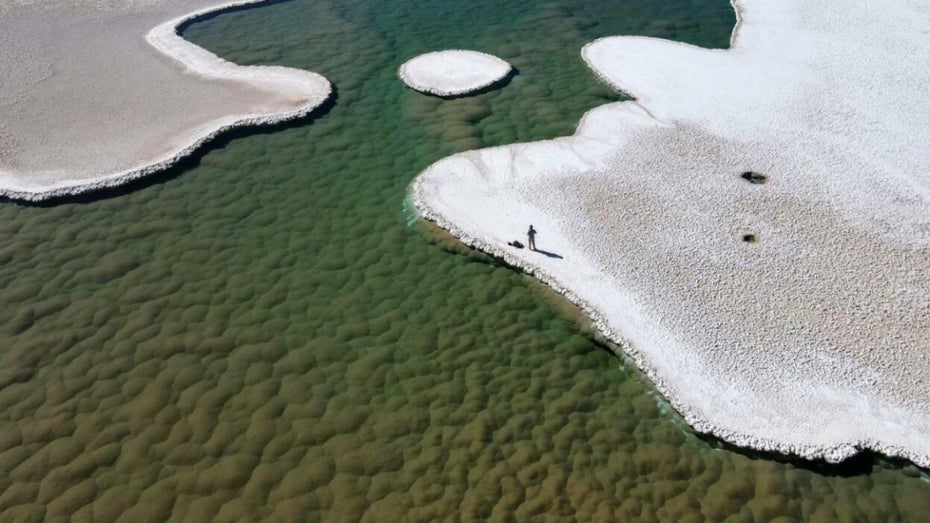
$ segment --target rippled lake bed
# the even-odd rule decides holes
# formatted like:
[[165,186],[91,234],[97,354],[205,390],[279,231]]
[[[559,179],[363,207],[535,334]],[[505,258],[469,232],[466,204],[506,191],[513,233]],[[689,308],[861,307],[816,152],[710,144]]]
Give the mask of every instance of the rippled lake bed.
[[[533,279],[463,247],[418,220],[404,202],[411,179],[432,162],[457,151],[569,135],[586,109],[623,98],[595,79],[578,56],[581,45],[603,35],[640,34],[726,48],[735,17],[728,1],[430,1],[296,0],[226,13],[186,27],[184,37],[238,64],[283,64],[322,73],[335,85],[337,97],[313,117],[285,126],[234,132],[164,175],[113,191],[39,206],[0,202],[0,520],[50,518],[141,521],[217,519],[405,520],[515,518],[669,521],[840,521],[921,521],[930,511],[928,475],[911,465],[864,456],[837,467],[740,452],[693,433],[640,375],[602,345],[586,320]],[[396,78],[397,66],[417,54],[448,48],[476,49],[499,56],[518,70],[504,87],[477,96],[446,100],[411,91]]]

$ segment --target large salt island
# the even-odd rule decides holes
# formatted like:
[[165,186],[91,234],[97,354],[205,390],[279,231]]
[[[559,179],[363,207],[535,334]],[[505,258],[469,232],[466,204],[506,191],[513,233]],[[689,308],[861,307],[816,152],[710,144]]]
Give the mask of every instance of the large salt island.
[[457,96],[476,92],[491,86],[507,77],[512,71],[511,65],[502,59],[486,53],[468,50],[446,50],[420,55],[406,62],[399,68],[398,75],[409,87],[422,92],[442,96]]
[[237,66],[179,37],[177,28],[188,21],[228,8],[253,4],[261,0],[149,0],[142,2],[94,2],[86,0],[56,0],[38,3],[27,0],[13,0],[0,6],[0,195],[25,200],[39,200],[115,185],[166,168],[224,130],[236,126],[274,123],[306,115],[325,101],[330,93],[330,83],[317,73],[276,66]]
[[[606,37],[583,48],[583,59],[605,82],[637,98],[588,111],[572,137],[460,153],[435,163],[417,178],[411,192],[421,212],[468,244],[497,255],[537,276],[586,310],[602,331],[622,346],[695,429],[742,446],[838,462],[865,448],[930,466],[930,214],[930,97],[930,53],[926,52],[930,4],[895,0],[877,6],[867,2],[738,0],[735,5],[739,19],[728,50],[713,50],[643,37]],[[507,240],[520,239],[531,222],[538,229],[538,246],[562,258],[508,247]]]

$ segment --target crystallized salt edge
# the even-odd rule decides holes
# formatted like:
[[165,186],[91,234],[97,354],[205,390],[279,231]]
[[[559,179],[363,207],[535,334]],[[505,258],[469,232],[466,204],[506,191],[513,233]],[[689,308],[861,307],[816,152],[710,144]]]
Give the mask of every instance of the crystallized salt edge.
[[423,195],[419,177],[412,186],[411,198],[421,217],[436,224],[466,245],[496,257],[536,278],[582,310],[592,321],[594,326],[610,341],[618,346],[623,352],[614,351],[619,356],[629,357],[673,407],[696,432],[712,435],[722,440],[740,447],[797,456],[809,460],[822,459],[830,463],[839,463],[855,455],[861,450],[870,449],[886,456],[905,459],[925,468],[930,468],[930,456],[917,454],[899,446],[889,445],[869,440],[839,442],[832,445],[802,445],[788,444],[737,431],[722,429],[698,415],[694,408],[676,396],[642,353],[633,346],[617,331],[609,326],[606,316],[593,306],[565,286],[556,278],[537,266],[517,258],[504,249],[468,234],[430,206]]
[[[504,79],[513,72],[513,67],[510,63],[496,56],[486,53],[478,51],[462,49],[448,49],[450,50],[436,51],[419,55],[403,63],[398,70],[398,77],[409,87],[417,91],[443,97],[464,95],[485,89]],[[507,69],[500,75],[486,82],[464,90],[458,89],[449,90],[422,84],[416,81],[407,74],[407,67],[410,62],[428,54],[444,53],[446,52],[465,52],[477,54],[498,61],[507,66]]]
[[[619,352],[612,348],[617,355],[629,357],[695,432],[711,435],[736,446],[749,449],[795,456],[809,460],[823,460],[829,463],[839,463],[858,454],[862,450],[870,450],[889,457],[908,460],[921,467],[930,468],[930,455],[916,453],[906,448],[867,439],[837,442],[831,445],[802,445],[786,443],[734,430],[723,429],[700,416],[695,407],[680,399],[659,375],[656,367],[650,363],[645,354],[638,350],[616,330],[610,327],[606,317],[602,312],[565,286],[555,277],[538,266],[518,258],[499,246],[467,233],[429,204],[422,186],[423,179],[419,175],[411,186],[410,199],[419,212],[421,217],[436,224],[466,245],[494,256],[536,278],[572,303],[591,319],[593,324],[604,337],[620,348]],[[734,47],[742,24],[741,11],[736,0],[730,0],[737,19],[730,40],[730,48]],[[584,55],[584,51],[592,42],[583,47],[582,56],[588,66],[603,81],[614,88],[618,88],[592,66]],[[635,100],[624,103],[632,104],[650,113]],[[584,126],[587,113],[582,118],[576,130]],[[576,136],[568,136],[556,140],[573,140]]]
[[229,116],[235,120],[217,124],[212,130],[195,138],[189,145],[168,156],[142,166],[112,173],[101,174],[99,178],[82,183],[59,182],[57,187],[37,190],[0,186],[0,197],[25,201],[35,202],[122,185],[169,168],[225,132],[236,128],[280,123],[306,116],[325,102],[330,97],[332,90],[329,81],[319,74],[303,70],[278,66],[241,66],[227,61],[181,37],[178,31],[181,26],[216,13],[249,5],[265,3],[272,0],[236,0],[193,12],[156,26],[145,36],[148,43],[167,56],[179,62],[194,73],[205,77],[274,84],[288,83],[306,90],[309,98],[308,102],[294,110],[258,116],[239,118]]

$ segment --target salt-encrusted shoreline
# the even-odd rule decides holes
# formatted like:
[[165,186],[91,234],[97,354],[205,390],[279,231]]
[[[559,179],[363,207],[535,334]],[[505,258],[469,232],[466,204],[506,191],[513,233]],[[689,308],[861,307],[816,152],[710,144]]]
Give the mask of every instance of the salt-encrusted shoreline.
[[217,13],[250,5],[264,3],[269,0],[236,0],[220,3],[176,17],[156,26],[146,34],[145,40],[151,47],[182,66],[185,72],[209,80],[219,80],[243,84],[279,95],[285,103],[277,102],[275,109],[258,113],[230,114],[214,119],[183,136],[176,137],[185,145],[155,157],[139,158],[135,165],[120,170],[84,173],[76,177],[59,177],[50,183],[47,178],[38,184],[26,173],[0,169],[0,196],[27,201],[39,201],[121,185],[168,168],[220,135],[234,128],[281,123],[308,115],[325,102],[331,94],[331,84],[320,74],[297,69],[277,66],[240,66],[222,59],[210,52],[182,38],[179,34],[179,27]]
[[629,357],[694,430],[702,433],[711,434],[735,445],[758,450],[795,455],[810,460],[823,459],[829,462],[837,463],[857,454],[859,448],[872,448],[888,456],[908,459],[924,467],[930,467],[930,461],[899,447],[876,446],[865,442],[849,443],[840,445],[795,447],[786,446],[745,433],[722,429],[695,413],[688,404],[679,401],[662,378],[639,350],[629,343],[621,333],[611,327],[604,314],[561,283],[558,279],[539,267],[513,255],[513,251],[471,236],[443,217],[441,213],[431,208],[424,197],[419,184],[415,182],[412,191],[412,200],[423,218],[436,224],[466,245],[490,254],[534,277],[567,299],[591,319],[593,324],[606,338],[620,347],[624,353],[618,355]]
[[433,52],[419,55],[402,64],[398,70],[398,76],[406,85],[418,91],[443,97],[458,96],[476,92],[494,85],[507,77],[512,72],[512,65],[493,55],[476,51],[456,49]]
[[[921,15],[902,2],[882,9],[898,19],[875,21],[868,7],[790,2],[774,5],[748,0],[740,3],[730,51],[709,50],[648,38],[606,38],[585,46],[583,57],[601,79],[639,99],[589,110],[573,137],[466,152],[439,161],[415,179],[410,196],[423,215],[471,246],[491,253],[537,277],[583,309],[607,337],[620,345],[692,427],[739,446],[837,462],[865,448],[930,467],[930,395],[927,390],[930,296],[925,276],[930,273],[926,161],[920,153],[930,108],[919,96],[926,64],[886,61],[857,47],[877,47],[869,38],[896,38],[901,49],[920,49]],[[508,240],[519,239],[530,222],[540,231],[540,247],[565,257],[558,260],[506,246]],[[909,78],[886,103],[845,91],[885,92],[869,81],[884,78]],[[740,179],[741,172],[755,169],[770,176],[761,187]],[[749,232],[757,244],[740,243]]]

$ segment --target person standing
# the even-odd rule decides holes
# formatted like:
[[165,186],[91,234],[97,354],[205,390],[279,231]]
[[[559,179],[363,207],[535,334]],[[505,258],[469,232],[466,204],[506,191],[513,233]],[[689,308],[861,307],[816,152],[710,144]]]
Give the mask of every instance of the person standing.
[[536,249],[535,239],[537,232],[531,224],[527,233],[528,241],[528,246],[529,250],[535,251]]

